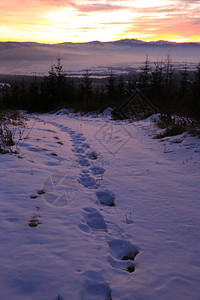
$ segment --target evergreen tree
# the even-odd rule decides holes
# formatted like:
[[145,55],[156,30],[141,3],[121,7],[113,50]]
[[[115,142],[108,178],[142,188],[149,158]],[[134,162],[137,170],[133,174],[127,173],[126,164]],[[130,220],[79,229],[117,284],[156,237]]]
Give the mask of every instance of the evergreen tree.
[[197,66],[196,71],[194,75],[195,75],[194,81],[192,87],[192,92],[193,90],[191,102],[190,104],[190,107],[192,111],[192,115],[200,122],[200,62]]
[[164,73],[163,92],[163,106],[164,106],[166,111],[168,111],[171,106],[173,106],[173,104],[175,101],[176,93],[174,85],[175,85],[174,80],[174,71],[172,61],[170,56],[168,54],[165,64],[163,72]]
[[167,58],[165,65],[165,86],[166,90],[168,90],[172,87],[173,75],[174,72],[173,67],[172,61],[170,55],[168,55]]
[[149,59],[147,54],[146,59],[144,63],[144,65],[141,69],[141,72],[139,78],[139,88],[142,90],[146,89],[149,85],[150,84],[151,72],[150,60]]
[[180,96],[179,94],[180,98],[184,98],[186,94],[188,86],[188,78],[189,74],[188,69],[188,65],[186,61],[183,68],[183,69],[180,73],[181,77],[180,84],[180,92],[179,90]]
[[28,100],[26,109],[30,112],[39,112],[41,109],[41,103],[40,105],[41,97],[40,88],[37,77],[35,76],[31,82],[28,91]]
[[18,83],[16,82],[14,82],[11,86],[11,90],[9,100],[7,104],[9,108],[15,109],[19,109],[20,107],[20,88]]
[[115,83],[116,79],[113,73],[114,72],[110,72],[109,77],[107,79],[106,86],[106,90],[108,105],[113,107],[116,102],[116,87]]
[[137,80],[135,74],[134,76],[129,78],[128,80],[127,87],[127,96],[131,96],[133,93],[137,88]]
[[84,111],[88,111],[89,110],[89,106],[91,106],[91,104],[90,102],[92,98],[93,93],[92,82],[91,75],[87,69],[83,76],[81,84],[81,97],[83,101],[83,109]]
[[50,70],[49,71],[49,76],[45,77],[44,82],[42,86],[42,98],[43,102],[41,108],[42,106],[42,110],[45,109],[50,110],[57,109],[64,106],[66,104],[67,100],[66,101],[67,96],[66,83],[66,75],[63,70],[63,68],[61,64],[61,59],[58,55],[57,60],[57,64],[52,66]]
[[123,76],[121,75],[118,80],[116,88],[117,101],[120,102],[122,102],[125,97],[126,91],[126,86]]
[[159,105],[161,101],[161,98],[163,94],[163,65],[162,60],[159,64],[159,62],[155,63],[154,68],[152,72],[151,81],[151,85],[152,89],[151,90],[153,99],[152,99],[155,103],[156,101],[156,105]]

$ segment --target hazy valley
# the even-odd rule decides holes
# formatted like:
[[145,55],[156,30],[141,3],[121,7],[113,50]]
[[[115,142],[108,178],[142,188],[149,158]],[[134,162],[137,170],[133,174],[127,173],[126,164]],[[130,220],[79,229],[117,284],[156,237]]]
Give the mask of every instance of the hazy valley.
[[151,62],[155,61],[166,60],[167,56],[170,56],[174,63],[179,63],[187,61],[187,63],[197,63],[200,59],[200,43],[177,43],[161,41],[155,42],[145,42],[133,39],[128,39],[111,42],[100,42],[96,41],[87,43],[72,43],[50,44],[43,44],[28,42],[0,42],[0,73],[3,74],[43,75],[47,73],[51,65],[54,64],[58,55],[62,58],[62,64],[66,71],[74,73],[83,69],[89,69],[94,68],[93,72],[104,75],[106,72],[106,68],[119,68],[119,70],[126,68],[138,68],[144,61],[147,54]]

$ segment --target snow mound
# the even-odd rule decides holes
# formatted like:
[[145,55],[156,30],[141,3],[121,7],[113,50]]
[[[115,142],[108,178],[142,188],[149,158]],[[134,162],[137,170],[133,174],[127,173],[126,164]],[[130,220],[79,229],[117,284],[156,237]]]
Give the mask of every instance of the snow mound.
[[62,115],[72,113],[72,111],[68,109],[62,108],[64,109],[60,109],[60,110],[56,112],[56,115]]
[[102,114],[104,117],[111,118],[113,110],[113,109],[109,107],[105,109]]
[[141,121],[148,122],[153,122],[154,120],[158,120],[160,116],[160,113],[157,113],[153,114]]

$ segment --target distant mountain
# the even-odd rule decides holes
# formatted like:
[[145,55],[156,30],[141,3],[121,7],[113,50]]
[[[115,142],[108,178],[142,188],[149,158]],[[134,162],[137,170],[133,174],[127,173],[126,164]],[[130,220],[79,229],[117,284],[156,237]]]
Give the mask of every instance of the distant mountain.
[[151,45],[158,46],[186,46],[191,45],[195,46],[200,46],[200,43],[190,42],[181,43],[175,42],[166,41],[162,40],[156,41],[146,42],[141,40],[135,39],[121,39],[121,40],[106,42],[95,41],[84,43],[70,43],[68,42],[54,45],[81,45],[98,46],[96,47],[101,46],[112,45],[128,47],[132,46],[132,47],[140,45],[141,46],[147,46]]
[[94,41],[86,43],[73,43],[67,42],[55,44],[44,44],[32,42],[0,42],[0,73],[28,74],[43,73],[47,72],[51,65],[55,62],[58,55],[62,56],[62,64],[66,70],[79,70],[84,68],[88,68],[100,66],[117,67],[132,67],[137,66],[143,62],[147,54],[151,61],[165,60],[169,54],[174,62],[181,62],[186,61],[196,63],[200,61],[200,43],[179,43],[166,41],[146,42],[135,39],[122,39],[122,40],[106,42]]
[[0,42],[0,46],[11,47],[24,47],[39,46],[37,47],[44,46],[48,46],[52,47],[61,46],[71,46],[75,47],[80,46],[94,46],[99,47],[111,45],[128,47],[132,46],[133,47],[140,45],[141,46],[148,46],[152,45],[159,46],[200,46],[200,42],[186,42],[182,43],[166,41],[162,40],[156,41],[152,41],[148,42],[136,39],[120,39],[122,40],[104,42],[96,41],[87,42],[83,43],[79,43],[67,42],[51,44],[32,42]]

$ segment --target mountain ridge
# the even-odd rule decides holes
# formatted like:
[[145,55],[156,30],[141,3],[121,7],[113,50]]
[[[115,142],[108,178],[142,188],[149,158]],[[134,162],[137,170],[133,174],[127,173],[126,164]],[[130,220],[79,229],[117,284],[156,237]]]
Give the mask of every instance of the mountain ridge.
[[51,43],[44,43],[38,42],[22,41],[24,42],[16,41],[0,41],[0,44],[7,44],[11,45],[11,44],[15,45],[19,44],[20,45],[37,45],[48,46],[67,45],[96,45],[96,46],[105,44],[106,45],[112,44],[115,45],[120,45],[129,46],[134,45],[132,46],[141,45],[155,45],[159,46],[174,45],[183,45],[181,46],[188,45],[196,45],[200,46],[200,42],[174,42],[165,40],[151,41],[144,41],[137,39],[118,39],[120,40],[113,41],[109,41],[103,42],[98,40],[86,42],[71,42]]
[[90,69],[90,68],[102,66],[111,68],[116,67],[123,68],[136,67],[145,61],[147,54],[151,62],[162,61],[169,57],[175,62],[179,63],[184,62],[199,63],[200,59],[200,43],[193,42],[189,43],[180,43],[165,41],[147,42],[134,39],[122,39],[117,41],[105,42],[95,41],[84,43],[76,43],[68,42],[53,44],[48,44],[33,42],[0,42],[0,74],[27,74],[46,73],[50,66],[54,64],[59,55],[62,59],[62,63],[65,69],[72,70]]

